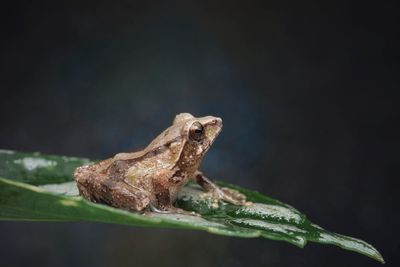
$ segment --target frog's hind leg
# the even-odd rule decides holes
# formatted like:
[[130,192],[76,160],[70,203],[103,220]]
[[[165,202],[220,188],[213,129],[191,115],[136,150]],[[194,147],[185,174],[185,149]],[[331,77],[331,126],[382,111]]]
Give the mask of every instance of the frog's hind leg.
[[150,200],[147,194],[143,191],[126,183],[122,180],[116,180],[110,179],[107,175],[96,172],[90,166],[84,166],[77,168],[74,175],[80,195],[93,202],[102,203],[107,204],[114,207],[132,211],[141,211],[149,204]]
[[91,171],[92,165],[85,165],[87,166],[82,166],[77,168],[74,173],[74,177],[78,187],[79,195],[83,196],[84,198],[93,202],[98,202],[94,193],[97,190],[93,190],[96,185],[94,185],[96,178],[98,175],[92,169]]
[[103,198],[106,203],[110,205],[115,207],[132,211],[140,211],[149,205],[150,199],[147,193],[140,189],[132,186],[128,184],[123,181],[116,181],[109,179],[102,183],[103,191],[106,195]]

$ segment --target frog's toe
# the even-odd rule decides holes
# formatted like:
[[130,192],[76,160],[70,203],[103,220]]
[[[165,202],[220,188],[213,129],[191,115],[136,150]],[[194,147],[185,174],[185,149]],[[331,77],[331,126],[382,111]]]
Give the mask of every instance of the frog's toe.
[[236,205],[247,205],[251,202],[247,202],[246,200],[246,196],[238,191],[230,188],[224,187],[222,189],[221,187],[219,191],[217,194],[221,200]]
[[149,207],[151,211],[156,213],[171,214],[180,214],[194,216],[201,216],[201,215],[193,211],[191,211],[183,210],[183,209],[172,206],[166,207],[164,209],[160,209],[152,205],[149,205]]

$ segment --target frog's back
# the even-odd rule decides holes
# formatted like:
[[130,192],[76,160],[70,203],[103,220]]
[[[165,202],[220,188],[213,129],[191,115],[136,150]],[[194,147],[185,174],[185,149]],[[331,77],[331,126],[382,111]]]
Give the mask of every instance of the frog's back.
[[105,168],[106,173],[110,178],[118,180],[124,179],[132,183],[135,181],[145,179],[153,176],[157,173],[173,169],[180,156],[184,144],[184,140],[177,131],[175,127],[170,127],[163,132],[147,146],[144,150],[130,153],[121,153],[117,154],[107,162],[108,167]]

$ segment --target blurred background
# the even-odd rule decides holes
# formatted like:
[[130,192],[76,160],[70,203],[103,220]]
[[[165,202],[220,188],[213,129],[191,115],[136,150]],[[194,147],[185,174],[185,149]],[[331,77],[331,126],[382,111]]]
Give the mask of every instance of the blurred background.
[[[0,148],[103,159],[119,152],[141,149],[172,122],[174,115],[181,112],[190,112],[197,116],[212,115],[223,117],[225,128],[203,161],[203,169],[210,177],[259,191],[293,205],[315,222],[328,229],[366,240],[380,250],[389,266],[399,266],[398,209],[395,196],[399,191],[399,100],[394,93],[399,87],[399,16],[395,1],[364,1],[360,4],[343,1],[278,1],[265,1],[236,4],[231,1],[168,1],[162,4],[140,1],[57,1],[50,4],[28,1],[13,1],[1,7],[0,91]],[[0,222],[0,253],[2,266],[330,266],[381,266],[369,258],[334,247],[310,243],[303,250],[286,243],[262,239],[238,239],[185,230],[151,229],[91,223],[60,223]]]

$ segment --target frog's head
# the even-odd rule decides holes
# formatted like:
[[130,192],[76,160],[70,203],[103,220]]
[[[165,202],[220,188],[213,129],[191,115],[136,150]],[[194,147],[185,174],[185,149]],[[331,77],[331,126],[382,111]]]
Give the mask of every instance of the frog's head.
[[192,115],[188,113],[181,113],[176,116],[173,123],[174,125],[181,124],[181,135],[186,137],[187,140],[199,149],[202,150],[202,153],[206,152],[212,144],[221,131],[222,129],[222,119],[217,117],[210,116],[200,117],[197,118]]
[[222,119],[214,116],[196,117],[188,113],[183,113],[176,115],[173,124],[174,125],[180,128],[181,136],[185,138],[185,143],[182,149],[181,154],[181,158],[185,165],[199,165],[204,155],[208,150],[216,138],[222,130]]

